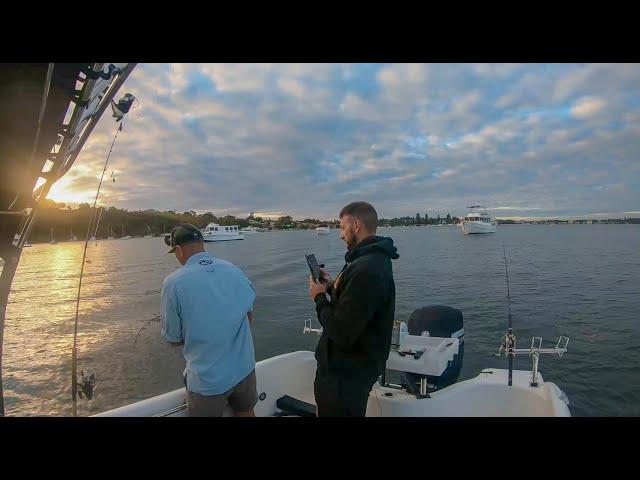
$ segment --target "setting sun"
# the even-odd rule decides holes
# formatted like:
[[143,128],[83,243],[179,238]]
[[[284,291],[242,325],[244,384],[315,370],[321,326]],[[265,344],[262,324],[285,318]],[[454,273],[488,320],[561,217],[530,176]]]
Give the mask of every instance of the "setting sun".
[[[92,203],[95,196],[95,188],[93,191],[88,189],[74,190],[71,185],[75,181],[73,177],[65,176],[55,183],[50,192],[47,198],[56,202],[61,202],[70,205],[76,205],[84,202],[87,203]],[[97,189],[98,180],[96,180],[96,187]]]

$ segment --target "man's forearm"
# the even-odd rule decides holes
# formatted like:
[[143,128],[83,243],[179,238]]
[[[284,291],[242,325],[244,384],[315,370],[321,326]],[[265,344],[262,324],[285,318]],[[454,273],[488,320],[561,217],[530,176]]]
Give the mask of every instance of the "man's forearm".
[[[327,337],[333,341],[342,348],[350,348],[359,337],[374,314],[381,296],[374,285],[366,284],[344,291],[337,303],[328,301],[325,295],[318,295],[314,298],[318,320],[322,326]],[[362,292],[369,292],[364,296]]]

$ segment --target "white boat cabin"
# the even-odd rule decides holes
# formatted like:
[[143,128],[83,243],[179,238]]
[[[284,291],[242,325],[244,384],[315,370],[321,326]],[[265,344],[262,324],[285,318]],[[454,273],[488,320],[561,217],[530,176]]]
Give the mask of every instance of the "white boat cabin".
[[235,240],[241,240],[244,238],[237,225],[230,226],[226,226],[210,223],[202,231],[204,241],[212,241]]
[[465,218],[466,221],[474,221],[490,223],[492,222],[492,218],[485,212],[479,212],[481,213],[474,212],[470,212],[472,213],[467,214]]
[[202,233],[205,234],[213,234],[217,235],[230,234],[238,234],[239,231],[238,226],[219,226],[221,225],[211,223],[205,227]]

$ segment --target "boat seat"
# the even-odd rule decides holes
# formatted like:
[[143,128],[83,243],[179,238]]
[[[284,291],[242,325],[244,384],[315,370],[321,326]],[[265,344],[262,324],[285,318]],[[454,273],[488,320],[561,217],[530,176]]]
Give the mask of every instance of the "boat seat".
[[305,402],[287,395],[285,395],[277,400],[276,407],[282,411],[277,413],[276,416],[288,416],[311,417],[316,417],[316,406],[313,404]]

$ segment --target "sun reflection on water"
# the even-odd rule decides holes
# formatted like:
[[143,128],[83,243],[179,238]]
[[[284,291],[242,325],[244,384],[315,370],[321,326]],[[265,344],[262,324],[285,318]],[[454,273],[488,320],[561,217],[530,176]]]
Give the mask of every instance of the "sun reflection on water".
[[[7,410],[8,415],[71,415],[70,390],[71,353],[78,286],[84,241],[37,244],[23,251],[22,258],[14,280],[7,310],[4,356],[4,375]],[[137,324],[158,314],[159,289],[163,277],[175,268],[172,257],[160,255],[164,248],[157,239],[137,239],[126,242],[114,240],[89,243],[83,279],[79,312],[78,351],[79,369],[99,369],[103,387],[111,374],[98,364],[105,364],[104,351],[108,349],[112,358],[106,361],[119,370],[118,350],[131,351],[128,347],[139,328]],[[102,408],[99,400],[93,405],[81,405],[80,414],[89,414],[96,408]],[[149,257],[141,251],[158,249],[157,257]],[[149,285],[156,287],[151,295],[147,293]],[[102,394],[102,400],[110,397]]]

